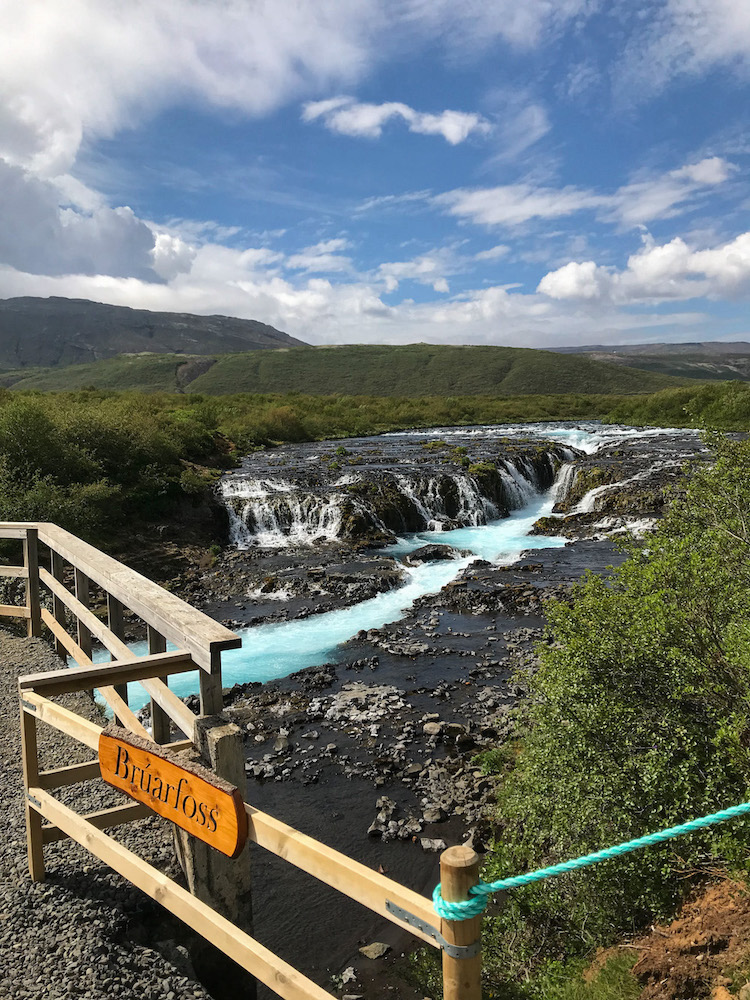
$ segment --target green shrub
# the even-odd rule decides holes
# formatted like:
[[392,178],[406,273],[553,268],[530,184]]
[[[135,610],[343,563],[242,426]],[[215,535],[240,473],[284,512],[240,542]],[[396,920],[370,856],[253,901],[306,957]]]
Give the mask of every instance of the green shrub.
[[[683,498],[675,501],[664,521],[643,547],[635,546],[610,583],[592,576],[578,587],[571,606],[559,603],[548,609],[552,644],[540,647],[541,667],[530,683],[531,694],[521,712],[522,753],[494,762],[507,775],[500,794],[497,851],[484,877],[497,878],[562,861],[746,800],[750,765],[750,593],[750,442],[711,438],[716,463],[695,473]],[[736,821],[511,893],[510,907],[495,922],[496,960],[522,970],[540,959],[584,954],[593,945],[672,913],[692,883],[689,876],[720,865],[745,866],[750,848],[750,824]],[[505,954],[502,941],[513,933],[513,955]]]

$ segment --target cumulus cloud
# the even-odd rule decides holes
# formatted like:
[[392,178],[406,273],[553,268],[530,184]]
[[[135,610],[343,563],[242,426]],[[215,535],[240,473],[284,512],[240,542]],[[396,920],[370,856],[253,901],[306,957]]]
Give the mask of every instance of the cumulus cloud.
[[631,256],[623,270],[598,265],[593,261],[571,262],[543,277],[538,286],[538,292],[552,299],[563,301],[603,302],[621,305],[701,298],[737,298],[750,296],[750,233],[743,233],[733,240],[711,249],[693,250],[679,237],[663,245],[656,245],[648,238],[638,253]]
[[99,274],[119,276],[131,275],[154,279],[152,255],[155,241],[151,229],[127,207],[112,209],[102,205],[89,212],[60,206],[60,192],[58,187],[0,159],[0,262],[25,271],[51,275],[70,273]]
[[391,293],[399,287],[399,283],[404,280],[411,280],[430,287],[438,293],[449,293],[449,287],[446,276],[453,271],[450,251],[444,252],[437,251],[432,254],[421,255],[409,261],[393,262],[385,262],[380,265],[377,272],[377,278],[384,281],[387,292]]
[[178,237],[167,233],[156,233],[152,254],[154,271],[165,280],[171,280],[179,274],[189,272],[196,255],[195,248]]
[[0,154],[12,162],[56,174],[71,167],[83,137],[110,136],[119,128],[174,102],[187,99],[237,109],[250,114],[261,114],[310,89],[356,79],[373,60],[368,34],[379,19],[377,6],[365,0],[322,0],[317,4],[264,0],[252,4],[239,0],[159,0],[67,0],[63,5],[55,0],[0,0],[0,89],[4,95],[0,117]]
[[380,104],[360,103],[347,95],[319,101],[305,103],[301,119],[306,122],[321,120],[330,131],[356,137],[377,138],[382,135],[383,128],[390,120],[397,119],[404,121],[411,132],[427,135],[440,135],[450,144],[455,145],[465,141],[472,133],[487,134],[491,129],[490,123],[477,114],[450,110],[445,110],[437,114],[416,111],[407,105],[399,102],[388,102]]
[[444,208],[452,215],[481,225],[513,227],[538,219],[553,219],[568,216],[586,210],[594,211],[598,217],[629,227],[678,214],[694,203],[703,190],[724,183],[737,168],[720,157],[711,157],[658,176],[632,182],[609,194],[573,187],[553,188],[522,183],[481,189],[457,189],[435,196],[432,203]]

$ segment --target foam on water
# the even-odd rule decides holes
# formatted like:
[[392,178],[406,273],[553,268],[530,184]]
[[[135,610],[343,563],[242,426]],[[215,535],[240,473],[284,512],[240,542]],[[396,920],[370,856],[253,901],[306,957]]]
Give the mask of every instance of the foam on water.
[[[442,439],[455,436],[470,437],[474,436],[489,437],[523,437],[553,441],[576,448],[587,454],[593,454],[603,446],[628,440],[658,437],[685,432],[672,428],[639,428],[620,425],[605,425],[587,420],[574,425],[549,422],[468,427],[435,428],[418,431],[420,437]],[[415,431],[389,432],[385,437],[412,436]]]

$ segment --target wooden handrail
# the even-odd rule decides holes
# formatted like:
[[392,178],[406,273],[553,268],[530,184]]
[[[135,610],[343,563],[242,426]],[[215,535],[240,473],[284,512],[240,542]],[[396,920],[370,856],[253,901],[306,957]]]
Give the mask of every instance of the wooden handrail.
[[64,668],[56,671],[25,675],[19,678],[20,690],[31,689],[50,697],[67,693],[87,690],[117,683],[128,683],[161,676],[165,674],[181,673],[194,670],[195,666],[189,652],[180,650],[141,657],[136,660],[116,661],[85,667]]
[[[70,563],[90,580],[102,588],[175,645],[189,650],[197,666],[209,673],[218,670],[218,656],[223,650],[241,647],[241,639],[230,630],[150,580],[57,525],[46,522],[1,522],[0,538],[25,538],[28,529],[37,529],[39,541]],[[69,607],[67,595],[76,600],[64,587],[65,593],[52,591]],[[39,571],[47,586],[54,577],[45,570]]]

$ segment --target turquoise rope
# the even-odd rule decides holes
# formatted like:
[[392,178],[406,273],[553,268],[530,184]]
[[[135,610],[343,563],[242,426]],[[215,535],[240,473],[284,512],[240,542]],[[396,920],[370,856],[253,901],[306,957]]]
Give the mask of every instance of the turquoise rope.
[[706,827],[734,818],[750,811],[749,801],[697,819],[568,861],[520,875],[488,883],[483,881],[468,890],[472,898],[458,902],[449,902],[443,899],[440,892],[441,886],[437,885],[433,893],[434,908],[440,917],[451,920],[464,920],[481,915],[486,907],[489,895],[503,890],[517,887],[573,871],[585,867]]

